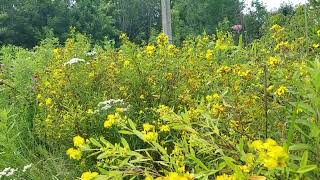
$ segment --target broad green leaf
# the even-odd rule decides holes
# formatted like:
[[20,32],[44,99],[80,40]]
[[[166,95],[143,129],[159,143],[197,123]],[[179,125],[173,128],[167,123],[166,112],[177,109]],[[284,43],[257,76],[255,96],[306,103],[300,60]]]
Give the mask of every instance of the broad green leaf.
[[101,148],[103,146],[96,140],[97,139],[91,138],[89,139],[92,144],[96,146]]
[[307,166],[300,167],[297,171],[297,173],[302,174],[304,174],[311,171],[315,170],[317,167],[316,165],[305,165]]

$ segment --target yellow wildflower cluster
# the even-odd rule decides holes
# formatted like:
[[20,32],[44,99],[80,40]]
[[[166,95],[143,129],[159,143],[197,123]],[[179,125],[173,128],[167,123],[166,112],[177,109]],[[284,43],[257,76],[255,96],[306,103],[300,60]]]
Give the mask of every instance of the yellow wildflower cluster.
[[284,29],[283,27],[277,24],[276,24],[272,26],[270,30],[272,31],[272,37],[278,41],[282,38],[284,37],[284,32],[283,34]]
[[73,143],[75,147],[78,147],[78,149],[73,148],[69,148],[66,153],[67,153],[67,154],[71,159],[80,160],[82,155],[80,148],[84,146],[85,144],[85,139],[78,135],[74,137],[73,138]]
[[168,125],[161,125],[163,126],[159,126],[161,127],[159,128],[161,132],[169,132],[170,130],[170,126]]
[[185,156],[182,148],[181,148],[177,145],[175,145],[173,151],[171,153],[173,162],[175,162],[175,165],[178,173],[184,173],[186,169],[185,166]]
[[96,172],[89,172],[91,171],[82,173],[81,178],[81,180],[92,180],[98,176],[100,174]]
[[214,94],[206,96],[206,100],[209,102],[214,102],[212,101],[216,100],[220,99],[220,95],[216,93],[214,93]]
[[277,24],[274,24],[271,28],[272,31],[275,32],[280,32],[284,30],[285,29],[281,26]]
[[121,117],[119,113],[114,113],[116,114],[111,114],[107,116],[107,118],[104,123],[104,127],[106,128],[110,128],[111,127],[115,124],[121,121]]
[[239,70],[237,73],[239,77],[247,77],[249,75],[250,71],[251,70]]
[[73,148],[69,148],[66,153],[70,158],[76,160],[80,160],[82,155],[81,151],[78,149]]
[[124,43],[128,41],[129,39],[127,35],[128,34],[122,33],[121,33],[119,37],[120,40]]
[[167,50],[168,48],[168,53],[171,57],[172,56],[177,52],[177,49],[175,45],[170,44],[169,46],[168,44]]
[[170,172],[167,176],[163,177],[158,177],[154,180],[192,180],[194,179],[194,175],[188,172],[183,174],[180,174],[176,172]]
[[157,45],[160,47],[164,46],[168,44],[168,36],[166,34],[162,33],[160,33],[157,38]]
[[143,137],[144,137],[146,141],[156,141],[158,138],[158,134],[159,133],[155,132],[155,126],[148,123],[144,123],[146,124],[143,124]]
[[61,57],[61,50],[59,48],[55,48],[54,50],[53,48],[53,54],[55,59],[60,59]]
[[230,175],[225,174],[218,176],[217,175],[216,180],[236,180],[236,177],[234,175]]
[[226,74],[227,73],[231,72],[232,69],[230,67],[226,66],[222,66],[222,67],[218,69],[218,72],[222,75]]
[[219,116],[223,111],[224,113],[224,106],[220,104],[214,104],[211,108],[211,112],[215,117]]
[[156,49],[155,46],[151,45],[147,45],[149,46],[146,46],[146,51],[145,49],[146,54],[151,56],[152,55],[153,55]]
[[165,117],[166,117],[173,112],[172,111],[168,106],[163,105],[159,105],[159,109],[158,107],[157,112],[159,113],[160,117],[160,119],[165,119]]
[[282,41],[278,43],[274,49],[276,51],[286,51],[291,49],[292,47],[289,43],[288,41]]
[[258,161],[262,163],[262,165],[270,170],[280,167],[281,168],[286,166],[286,163],[288,158],[288,154],[284,149],[283,147],[278,145],[274,140],[269,138],[264,142],[260,140],[253,141],[250,145],[251,148],[258,152],[259,158],[258,156]]
[[206,55],[205,56],[207,60],[212,60],[213,56],[213,50],[209,50],[211,49],[207,50]]
[[78,135],[79,136],[75,136],[73,139],[73,142],[75,147],[82,147],[85,143],[85,139]]
[[275,94],[280,97],[284,95],[286,93],[287,89],[285,86],[281,85],[276,91]]
[[280,63],[281,58],[278,56],[271,56],[270,58],[269,56],[268,63],[268,64],[272,66],[277,65]]

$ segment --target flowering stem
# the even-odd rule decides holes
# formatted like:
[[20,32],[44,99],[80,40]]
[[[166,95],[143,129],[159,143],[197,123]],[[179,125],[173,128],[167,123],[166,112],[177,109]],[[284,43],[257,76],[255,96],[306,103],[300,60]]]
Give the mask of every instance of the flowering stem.
[[267,88],[267,65],[264,65],[264,103],[265,119],[265,137],[267,140],[268,136],[268,107],[267,94],[268,96],[267,90],[268,86]]

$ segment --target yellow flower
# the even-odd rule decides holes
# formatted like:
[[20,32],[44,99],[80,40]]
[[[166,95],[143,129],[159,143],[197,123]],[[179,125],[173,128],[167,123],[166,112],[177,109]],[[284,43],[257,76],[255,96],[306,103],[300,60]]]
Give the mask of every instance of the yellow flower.
[[45,101],[45,105],[49,107],[50,106],[53,104],[53,100],[51,98],[47,98]]
[[75,136],[73,139],[73,142],[75,147],[80,147],[84,145],[85,143],[85,139],[78,135],[79,136]]
[[205,56],[207,60],[211,60],[213,57],[213,50],[207,50],[206,55],[207,56]]
[[142,96],[141,94],[139,98],[143,100],[144,98],[145,100],[145,97],[142,93]]
[[87,112],[89,114],[93,114],[94,113],[93,109],[88,109]]
[[286,93],[287,89],[285,86],[281,85],[276,91],[276,93],[275,91],[276,95],[278,95],[280,97],[284,95]]
[[298,107],[296,110],[296,114],[299,114],[303,112],[303,109],[302,109]]
[[157,42],[158,46],[164,46],[168,44],[168,36],[165,34],[164,33],[160,33],[158,37],[157,38]]
[[274,50],[276,51],[283,50],[288,50],[292,47],[291,46],[288,41],[283,42],[285,41],[281,41],[281,42],[277,44]]
[[125,112],[123,111],[126,109],[122,108],[116,108],[116,110],[115,111],[119,113]]
[[120,121],[121,120],[121,116],[117,113],[113,114],[111,114],[107,116],[107,120],[104,122],[104,126],[105,128],[109,128],[115,124],[116,123]]
[[263,145],[263,146],[265,149],[269,149],[270,147],[278,145],[277,144],[277,142],[270,138],[268,138]]
[[150,176],[146,176],[144,180],[152,180],[154,179]]
[[214,104],[211,109],[211,113],[212,112],[214,116],[218,116],[220,114],[224,111],[224,106],[219,104]]
[[280,62],[280,57],[276,56],[272,57],[269,57],[268,64],[271,65],[278,65]]
[[176,51],[176,47],[174,45],[170,44],[168,47],[168,54],[172,56],[173,55],[174,55]]
[[71,159],[80,160],[81,159],[81,155],[82,155],[80,150],[72,148],[69,148],[66,153],[67,153],[67,154]]
[[269,159],[264,159],[263,163],[264,167],[269,168],[267,169],[271,170],[277,167],[278,164],[276,160],[272,158],[267,158]]
[[167,176],[163,177],[159,177],[155,179],[158,180],[192,180],[194,179],[194,175],[188,172],[183,174],[180,174],[176,172],[170,172]]
[[148,141],[156,141],[158,137],[158,133],[154,132],[145,132],[143,135],[147,142]]
[[146,52],[148,55],[152,55],[155,51],[156,50],[154,46],[152,45],[148,45],[146,48]]
[[284,30],[285,29],[281,26],[277,24],[274,24],[271,28],[272,31],[279,32]]
[[81,180],[92,180],[99,175],[97,172],[92,172],[88,171],[90,172],[84,172],[81,176]]
[[236,177],[234,175],[230,175],[223,174],[223,175],[218,176],[217,175],[216,180],[236,180]]
[[313,44],[313,48],[317,49],[318,47],[319,49],[320,45],[318,42],[317,44]]
[[224,75],[226,73],[230,72],[232,69],[230,67],[226,66],[222,66],[218,71],[220,73],[222,74],[220,75]]
[[39,101],[44,97],[40,94],[38,94],[36,98],[37,100],[38,101]]
[[246,165],[242,165],[241,167],[240,165],[240,168],[243,172],[248,173],[250,172],[250,166]]
[[121,33],[119,37],[119,39],[123,42],[125,42],[129,40],[128,36],[126,35],[128,34],[122,33]]
[[250,71],[251,70],[248,70],[244,71],[239,71],[238,74],[240,77],[247,77],[249,75]]
[[271,85],[267,88],[267,92],[271,92],[273,90],[274,86],[272,85]]
[[149,131],[153,130],[154,128],[154,126],[149,124],[150,123],[144,123],[143,126],[144,131],[148,132]]
[[281,146],[276,146],[278,145],[270,147],[269,148],[267,154],[269,157],[277,159],[279,157],[283,157],[281,156],[285,157],[286,155],[286,153],[283,147]]
[[128,67],[130,65],[130,61],[129,60],[125,60],[123,65],[124,67]]
[[263,146],[263,142],[260,140],[256,140],[251,143],[251,147],[256,150],[261,150]]
[[160,127],[160,131],[163,132],[169,132],[170,130],[170,129],[169,125],[163,125]]
[[94,72],[90,72],[88,75],[88,79],[89,77],[90,79],[94,77],[95,76]]

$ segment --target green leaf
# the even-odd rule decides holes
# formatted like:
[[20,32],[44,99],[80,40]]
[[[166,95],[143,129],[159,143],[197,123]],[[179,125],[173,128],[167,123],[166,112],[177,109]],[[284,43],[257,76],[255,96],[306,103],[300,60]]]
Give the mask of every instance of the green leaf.
[[136,130],[136,124],[130,119],[128,119],[129,127],[130,125],[131,129]]
[[94,145],[101,148],[102,146],[96,139],[92,138],[90,138],[90,142]]
[[124,148],[129,149],[130,151],[130,147],[127,141],[123,138],[121,138],[122,146],[123,144]]
[[196,164],[202,168],[207,171],[210,169],[206,167],[205,164],[194,155],[190,155],[190,159],[193,160]]
[[293,144],[295,145],[291,145],[289,148],[289,151],[297,151],[302,150],[311,149],[311,146],[308,144]]
[[301,156],[300,167],[305,167],[307,165],[308,161],[308,151],[306,151],[308,150],[304,151],[302,158]]
[[134,133],[130,131],[124,130],[119,130],[118,132],[122,134],[133,135]]
[[316,165],[305,165],[307,166],[300,167],[297,171],[297,173],[302,174],[304,174],[311,171],[315,170],[317,167]]

